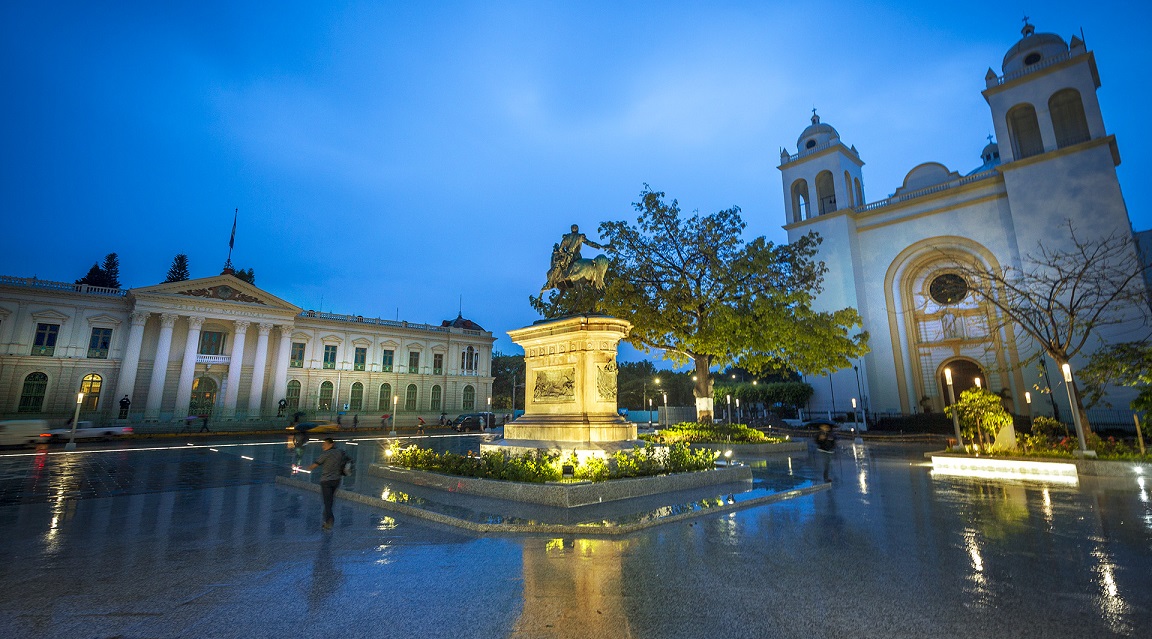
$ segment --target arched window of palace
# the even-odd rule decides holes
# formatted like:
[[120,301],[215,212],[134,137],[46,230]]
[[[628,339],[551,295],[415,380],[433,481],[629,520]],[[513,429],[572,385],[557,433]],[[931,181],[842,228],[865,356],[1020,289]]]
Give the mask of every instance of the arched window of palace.
[[816,178],[816,189],[820,215],[828,214],[837,210],[836,198],[834,188],[834,179],[831,171],[821,171]]
[[380,386],[378,408],[382,410],[391,410],[393,405],[392,396],[392,388],[389,383],[385,383]]
[[359,382],[354,382],[351,388],[349,406],[352,411],[360,411],[363,407],[363,384]]
[[25,377],[18,407],[18,412],[23,413],[37,413],[42,411],[48,380],[48,376],[41,372],[34,372]]
[[102,376],[93,373],[85,376],[82,380],[80,391],[84,396],[82,410],[89,411],[95,411],[97,408],[102,385]]
[[862,183],[857,177],[854,181],[857,206],[861,206],[865,204],[864,193],[862,187]]
[[844,191],[847,195],[848,202],[848,206],[851,207],[858,205],[854,200],[853,196],[852,179],[848,171],[844,171]]
[[433,385],[431,389],[430,398],[430,410],[434,411],[438,411],[442,410],[442,390],[440,385]]
[[1013,107],[1007,114],[1007,123],[1012,144],[1014,158],[1018,160],[1043,153],[1044,149],[1035,109],[1032,105],[1024,103]]
[[463,389],[462,396],[462,402],[461,406],[462,410],[471,410],[475,408],[475,391],[474,387],[470,385],[466,385]]
[[409,384],[406,389],[405,400],[405,411],[413,411],[417,410],[418,390],[416,384]]
[[1056,139],[1057,148],[1062,148],[1090,140],[1090,135],[1084,111],[1080,93],[1074,89],[1069,88],[1056,92],[1050,99],[1048,104]]
[[287,409],[291,411],[299,410],[301,390],[301,382],[297,380],[292,380],[287,383],[286,394],[285,399],[287,403]]
[[330,411],[331,409],[333,397],[333,384],[329,381],[324,381],[319,388],[319,395],[317,409],[323,411]]

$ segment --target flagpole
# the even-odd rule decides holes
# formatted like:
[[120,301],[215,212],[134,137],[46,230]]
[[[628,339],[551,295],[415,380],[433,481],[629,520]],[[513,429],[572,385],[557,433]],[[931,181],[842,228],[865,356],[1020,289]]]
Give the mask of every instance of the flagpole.
[[238,207],[234,211],[234,220],[229,243],[229,250],[227,259],[224,268],[224,272],[233,272],[234,270],[231,260],[231,254],[234,247],[234,243],[236,232],[236,228],[238,216]]

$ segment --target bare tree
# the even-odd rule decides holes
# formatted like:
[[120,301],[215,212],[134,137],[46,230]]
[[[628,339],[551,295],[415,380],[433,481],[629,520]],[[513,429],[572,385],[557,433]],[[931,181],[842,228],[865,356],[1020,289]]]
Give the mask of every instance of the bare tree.
[[[1133,238],[1127,230],[1118,230],[1106,236],[1086,240],[1078,237],[1071,220],[1066,220],[1071,245],[1067,248],[1051,249],[1039,244],[1037,251],[1024,256],[1020,267],[1006,266],[996,270],[976,263],[959,264],[959,268],[975,294],[998,310],[997,331],[1009,323],[1015,325],[1060,367],[1082,352],[1092,340],[1101,338],[1101,328],[1114,327],[1145,333],[1149,317],[1149,298],[1142,278],[1147,265],[1142,263]],[[1087,432],[1092,432],[1078,392],[1076,407]],[[1022,364],[1030,363],[1039,356],[1039,352]]]

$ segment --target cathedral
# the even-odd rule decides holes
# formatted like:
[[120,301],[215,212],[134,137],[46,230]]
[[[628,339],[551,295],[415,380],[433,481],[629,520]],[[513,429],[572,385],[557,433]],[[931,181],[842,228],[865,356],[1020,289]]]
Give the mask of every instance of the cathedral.
[[[1049,250],[1070,248],[1069,220],[1081,240],[1133,233],[1115,168],[1121,162],[1116,138],[1106,130],[1096,92],[1101,84],[1094,55],[1080,38],[1038,32],[1026,22],[1020,39],[1007,50],[998,73],[989,67],[984,92],[998,144],[990,140],[971,170],[955,170],[933,161],[914,166],[891,196],[868,201],[861,152],[843,142],[838,131],[814,114],[797,141],[795,154],[782,148],[780,162],[789,242],[815,230],[823,238],[818,257],[829,268],[816,303],[817,310],[859,309],[872,351],[847,369],[806,379],[816,390],[809,407],[815,413],[850,411],[855,400],[874,413],[940,412],[948,402],[945,368],[953,375],[956,395],[977,383],[1001,395],[1015,414],[1052,414],[1058,401],[1068,406],[1062,374],[1050,360],[1024,367],[1021,363],[1039,354],[1039,346],[997,319],[997,310],[971,293],[957,265],[976,263],[989,270],[1020,266],[1042,246]],[[1107,342],[1139,340],[1132,328],[1143,321],[1135,315],[1125,331],[1118,329],[1100,335]],[[1111,406],[1128,408],[1128,389],[1112,389]],[[1087,355],[1102,344],[1099,340],[1085,349]],[[1074,368],[1087,362],[1077,357]]]

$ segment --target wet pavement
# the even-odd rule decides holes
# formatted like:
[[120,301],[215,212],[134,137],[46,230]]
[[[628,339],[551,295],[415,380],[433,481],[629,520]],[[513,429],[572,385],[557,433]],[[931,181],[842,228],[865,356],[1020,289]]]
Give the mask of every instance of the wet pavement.
[[[391,514],[350,500],[337,501],[335,531],[321,531],[319,496],[272,481],[291,472],[292,454],[282,443],[0,457],[0,635],[7,637],[271,637],[291,634],[354,637],[1134,637],[1152,636],[1152,503],[1142,478],[1082,482],[1079,488],[931,477],[920,445],[843,445],[836,455],[833,489],[801,498],[657,526],[611,539],[574,535],[480,535]],[[814,473],[810,455],[748,461],[761,488],[810,483]],[[349,489],[380,490],[363,472],[380,444],[365,439],[347,447],[362,460]],[[451,437],[436,442],[460,450],[479,445],[476,437]]]

